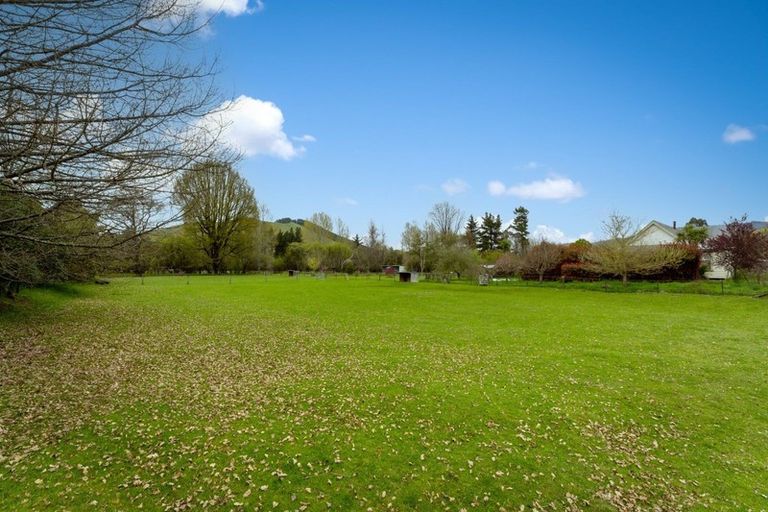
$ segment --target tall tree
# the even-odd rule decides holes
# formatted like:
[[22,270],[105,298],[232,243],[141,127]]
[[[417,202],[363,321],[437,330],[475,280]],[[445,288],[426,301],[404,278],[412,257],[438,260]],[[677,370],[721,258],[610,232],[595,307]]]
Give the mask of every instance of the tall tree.
[[467,223],[465,227],[465,242],[467,246],[474,249],[478,247],[479,239],[479,227],[473,215],[470,215],[468,219]]
[[[218,101],[211,88],[214,68],[207,64],[195,64],[189,50],[197,40],[194,36],[205,24],[187,0],[55,0],[0,2],[0,156],[0,178],[6,195],[17,201],[35,200],[38,207],[20,217],[5,216],[6,209],[0,208],[0,252],[14,240],[44,254],[52,245],[76,255],[78,249],[112,247],[141,233],[123,231],[119,213],[109,207],[117,201],[164,195],[178,175],[211,155],[217,130],[211,126],[210,132],[193,131],[201,116],[214,108]],[[42,228],[54,214],[62,222],[72,222],[75,229],[52,231]],[[88,227],[77,220],[82,213],[99,218]]]
[[500,248],[502,238],[501,221],[500,216],[486,212],[481,219],[478,238],[479,239],[478,248],[481,252],[494,251]]
[[230,165],[214,162],[206,162],[183,174],[175,184],[174,197],[184,213],[184,219],[190,225],[201,248],[210,260],[212,273],[221,273],[224,258],[232,248],[232,240],[236,233],[243,228],[249,219],[257,219],[259,211],[254,196],[253,190],[248,184]]
[[412,223],[406,223],[401,238],[401,244],[405,259],[404,263],[412,268],[416,268],[418,271],[423,272],[425,267],[426,249],[426,238],[425,234],[415,221]]
[[371,271],[379,271],[385,263],[385,259],[387,255],[386,238],[384,232],[377,226],[373,220],[370,220],[365,241],[365,245],[359,248],[359,254],[365,267]]
[[514,209],[515,216],[510,229],[513,247],[518,254],[525,254],[529,245],[529,238],[530,234],[528,228],[528,218],[529,212],[524,206],[520,206]]
[[434,226],[441,239],[444,241],[454,238],[458,235],[464,220],[464,214],[460,209],[448,202],[442,202],[434,205],[429,214],[429,219]]

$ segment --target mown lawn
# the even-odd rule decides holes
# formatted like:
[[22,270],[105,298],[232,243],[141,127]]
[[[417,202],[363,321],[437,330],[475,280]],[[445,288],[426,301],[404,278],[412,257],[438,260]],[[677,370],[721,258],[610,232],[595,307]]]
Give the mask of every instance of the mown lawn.
[[119,279],[107,285],[29,291],[14,306],[0,311],[0,510],[184,510],[188,509],[349,510],[615,510],[768,509],[768,300],[745,297],[615,293],[530,287],[480,287],[463,284],[397,284],[387,280],[236,277],[191,277]]

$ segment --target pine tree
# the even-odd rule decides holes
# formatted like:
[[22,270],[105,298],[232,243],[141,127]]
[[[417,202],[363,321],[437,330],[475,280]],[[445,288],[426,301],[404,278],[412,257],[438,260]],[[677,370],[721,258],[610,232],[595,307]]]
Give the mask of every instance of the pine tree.
[[511,228],[512,239],[515,251],[521,255],[526,253],[529,245],[528,216],[529,212],[524,206],[519,206],[514,210],[515,216]]
[[501,219],[499,215],[494,216],[493,214],[486,212],[481,219],[481,224],[478,230],[478,248],[481,252],[485,252],[499,249],[501,245],[501,240],[502,236],[501,229]]
[[473,249],[477,248],[478,240],[478,235],[479,235],[477,222],[471,214],[466,225],[465,234],[465,239],[467,246]]

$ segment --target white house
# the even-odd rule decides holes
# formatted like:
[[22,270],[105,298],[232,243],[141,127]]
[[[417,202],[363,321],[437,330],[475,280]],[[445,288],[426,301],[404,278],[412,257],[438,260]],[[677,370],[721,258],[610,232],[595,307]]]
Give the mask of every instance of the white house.
[[[677,235],[681,230],[674,221],[671,226],[654,220],[644,226],[637,234],[635,245],[658,245],[672,243],[677,240]],[[706,263],[708,263],[710,270],[705,273],[705,277],[711,279],[724,279],[730,277],[730,270],[718,263],[717,258],[712,258],[710,254],[705,254],[703,258]],[[724,225],[708,226],[708,239],[716,236],[723,230]],[[754,229],[759,229],[768,228],[768,222],[753,221],[752,225]]]

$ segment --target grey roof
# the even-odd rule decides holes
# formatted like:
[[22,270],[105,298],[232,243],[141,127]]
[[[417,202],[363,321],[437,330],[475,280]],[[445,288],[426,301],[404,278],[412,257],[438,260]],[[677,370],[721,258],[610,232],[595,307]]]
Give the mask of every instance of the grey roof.
[[[714,237],[718,235],[722,232],[725,227],[725,224],[720,224],[716,225],[708,225],[708,237]],[[768,221],[747,221],[752,225],[753,229],[757,230],[762,229],[768,229]],[[657,221],[652,221],[666,229],[670,232],[675,234],[681,231],[681,227],[679,228],[674,228],[670,225]]]

